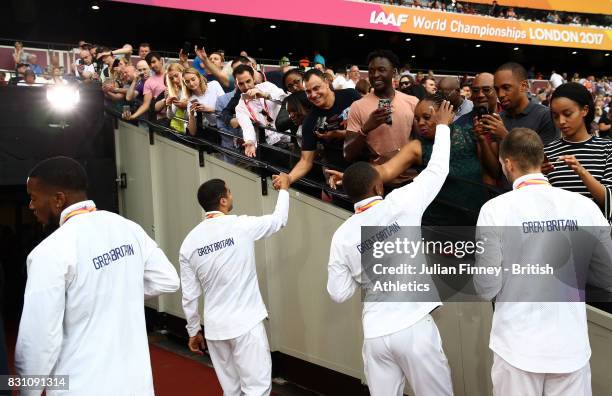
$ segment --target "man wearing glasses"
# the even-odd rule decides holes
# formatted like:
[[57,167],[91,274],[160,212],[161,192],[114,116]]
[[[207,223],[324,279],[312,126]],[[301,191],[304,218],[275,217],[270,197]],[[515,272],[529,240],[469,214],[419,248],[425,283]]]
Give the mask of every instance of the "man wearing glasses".
[[[493,134],[486,130],[483,120],[484,116],[495,116],[499,117],[499,106],[497,96],[494,87],[494,76],[489,73],[481,73],[476,76],[471,85],[471,103],[473,103],[473,107],[471,111],[458,118],[454,123],[454,127],[458,129],[467,129],[472,130],[477,143],[484,171],[483,180],[486,184],[496,185],[502,177],[500,165],[498,159],[498,147],[499,139]],[[440,89],[444,90],[443,80],[440,84]]]

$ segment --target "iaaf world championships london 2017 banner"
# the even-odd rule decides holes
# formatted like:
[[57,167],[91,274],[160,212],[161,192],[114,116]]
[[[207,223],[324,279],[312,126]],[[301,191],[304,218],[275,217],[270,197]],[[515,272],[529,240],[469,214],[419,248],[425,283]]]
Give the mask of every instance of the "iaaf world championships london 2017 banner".
[[[285,0],[259,0],[255,1],[235,0],[114,0],[130,3],[250,17],[330,25],[447,37],[518,44],[524,44],[602,50],[612,50],[612,29],[607,29],[502,19],[485,16],[463,14],[350,0],[311,0],[296,7],[296,2]],[[546,0],[550,3],[568,0]]]

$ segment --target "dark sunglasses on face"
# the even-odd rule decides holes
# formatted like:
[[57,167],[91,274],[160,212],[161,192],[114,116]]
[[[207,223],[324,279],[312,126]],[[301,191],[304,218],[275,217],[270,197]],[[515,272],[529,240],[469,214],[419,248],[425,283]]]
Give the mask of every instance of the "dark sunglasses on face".
[[477,95],[482,91],[483,94],[487,96],[493,95],[494,89],[493,87],[481,87],[483,88],[477,87],[472,87],[471,90],[473,95]]

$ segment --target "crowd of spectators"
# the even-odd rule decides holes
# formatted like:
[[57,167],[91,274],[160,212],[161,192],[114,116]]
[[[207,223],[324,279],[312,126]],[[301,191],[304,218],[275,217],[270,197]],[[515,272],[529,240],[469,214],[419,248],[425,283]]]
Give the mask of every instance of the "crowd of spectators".
[[[402,170],[388,185],[392,188],[407,183],[429,162],[436,130],[430,112],[446,99],[454,106],[450,177],[438,198],[476,214],[493,190],[508,188],[498,160],[498,145],[513,128],[526,127],[536,131],[553,155],[562,152],[563,158],[548,157],[547,172],[571,173],[577,178],[570,187],[593,198],[603,208],[609,208],[608,186],[612,186],[612,144],[610,130],[610,102],[612,98],[612,85],[607,77],[568,77],[553,70],[546,85],[535,94],[531,94],[529,72],[517,63],[504,63],[493,74],[483,70],[473,78],[447,76],[440,79],[433,71],[412,73],[408,64],[401,65],[397,55],[387,50],[374,51],[367,58],[367,79],[355,64],[330,68],[321,54],[311,61],[312,68],[292,67],[286,58],[281,60],[277,70],[267,72],[245,52],[229,61],[222,50],[207,53],[204,48],[183,46],[176,60],[164,58],[147,43],[140,44],[136,57],[130,44],[114,50],[81,42],[74,52],[76,59],[69,71],[52,65],[46,79],[58,84],[73,80],[86,84],[99,84],[109,107],[114,107],[126,121],[150,120],[172,129],[177,133],[216,140],[222,146],[252,158],[260,155],[260,144],[292,152],[299,158],[288,174],[292,183],[315,172],[333,188],[341,183],[341,171],[350,163],[361,160],[380,166],[400,154]],[[16,75],[10,83],[20,85],[36,85],[36,78],[47,73],[35,64],[36,59],[24,52],[20,43],[15,44]],[[605,154],[606,169],[587,169],[580,164],[593,165],[574,144],[585,141]],[[434,204],[426,214],[431,222],[444,219],[445,224],[474,223],[463,211],[437,211]],[[322,170],[312,166],[322,163]]]
[[610,27],[611,23],[609,16],[592,14],[582,14],[565,12],[561,12],[553,10],[548,11],[507,6],[507,7],[500,6],[496,0],[492,0],[491,5],[451,0],[366,0],[381,3],[451,12],[476,15],[485,15],[497,18],[515,19],[572,25],[577,25],[597,27]]

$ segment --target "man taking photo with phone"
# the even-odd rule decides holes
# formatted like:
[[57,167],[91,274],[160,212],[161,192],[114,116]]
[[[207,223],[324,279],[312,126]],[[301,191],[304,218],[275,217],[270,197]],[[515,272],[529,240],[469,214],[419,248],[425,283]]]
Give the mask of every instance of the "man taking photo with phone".
[[[395,155],[409,141],[412,129],[415,108],[418,102],[416,97],[407,95],[393,88],[393,79],[399,65],[399,60],[393,52],[386,50],[379,50],[369,54],[367,58],[369,82],[375,90],[352,104],[349,113],[344,152],[345,159],[350,162],[360,159],[368,160],[371,164],[383,164]],[[403,174],[391,182],[391,185],[398,185],[410,179],[409,174]]]
[[[362,97],[355,89],[345,89],[334,91],[325,79],[322,71],[314,68],[305,73],[303,79],[306,94],[313,107],[302,123],[302,150],[300,160],[289,173],[290,183],[294,182],[308,174],[313,167],[318,143],[322,144],[323,148],[322,152],[323,162],[341,168],[345,168],[347,164],[344,160],[342,151],[346,130],[346,115],[352,103]],[[279,190],[278,175],[273,175],[273,185],[275,189]]]
[[466,129],[471,130],[477,141],[479,156],[484,169],[483,182],[490,185],[496,185],[498,181],[502,178],[501,167],[498,161],[498,152],[499,140],[490,132],[486,130],[482,119],[486,115],[498,114],[498,101],[494,86],[494,75],[489,73],[480,73],[474,79],[471,86],[471,100],[473,103],[473,109],[468,113],[458,118],[453,124],[455,129]]

